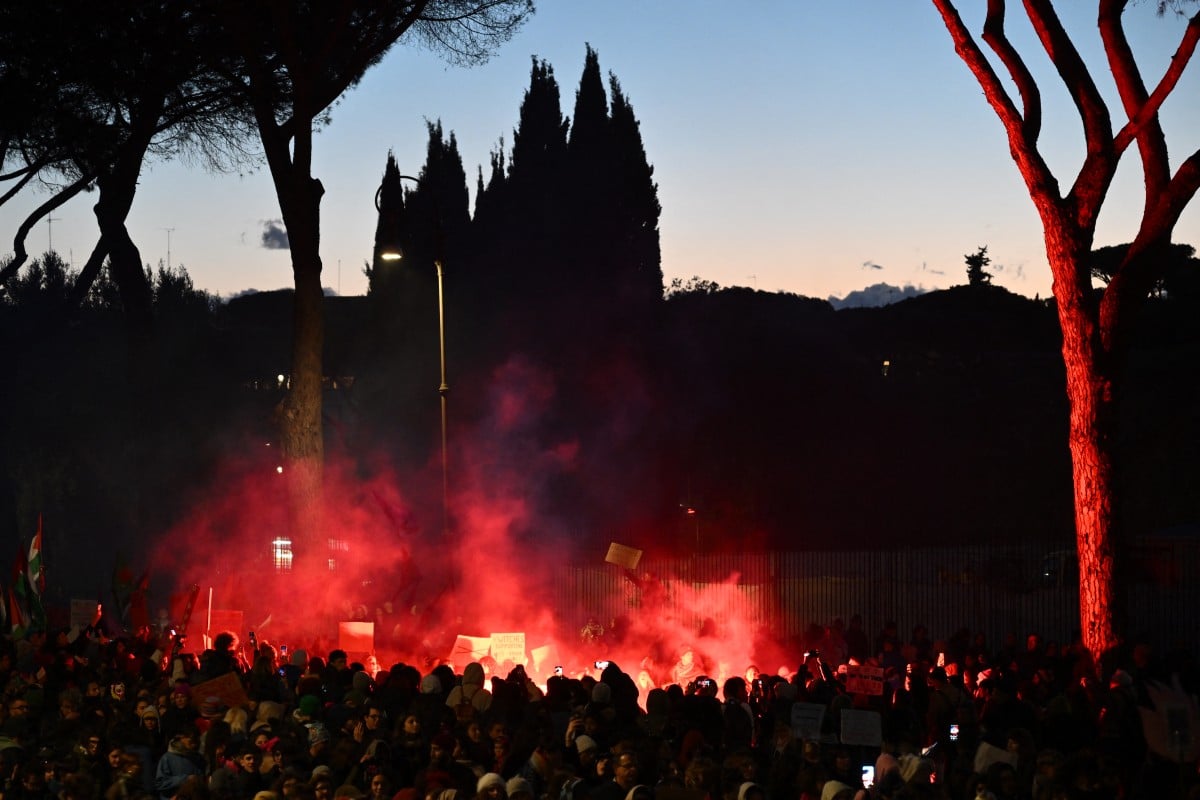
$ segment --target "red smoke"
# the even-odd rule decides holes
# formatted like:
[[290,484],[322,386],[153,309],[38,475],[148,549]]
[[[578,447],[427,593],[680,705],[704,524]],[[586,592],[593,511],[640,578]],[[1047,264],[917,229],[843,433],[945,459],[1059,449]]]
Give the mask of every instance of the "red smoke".
[[[683,649],[692,648],[704,672],[717,679],[743,674],[758,657],[763,671],[774,672],[782,663],[782,648],[768,642],[751,625],[750,601],[734,574],[723,584],[688,585],[665,576],[630,574],[629,590],[641,604],[619,620],[576,618],[580,611],[556,607],[555,583],[575,563],[599,563],[604,552],[578,552],[572,538],[588,521],[544,514],[552,477],[576,470],[588,455],[575,437],[546,442],[541,422],[557,400],[553,378],[526,362],[516,359],[496,370],[486,398],[491,414],[473,431],[450,428],[450,530],[442,532],[439,453],[420,474],[402,475],[389,467],[331,458],[325,466],[325,512],[332,570],[325,567],[324,553],[308,554],[308,568],[277,571],[271,542],[287,535],[284,478],[269,457],[238,462],[207,487],[186,521],[164,536],[152,555],[155,575],[172,575],[178,592],[195,582],[202,592],[189,628],[188,650],[200,651],[210,590],[214,609],[243,611],[242,639],[253,629],[260,639],[323,655],[338,645],[338,622],[355,620],[375,623],[375,655],[383,669],[400,660],[426,670],[446,659],[459,671],[480,653],[453,652],[457,636],[485,638],[498,633],[524,633],[530,675],[543,681],[558,664],[569,674],[595,673],[594,660],[613,660],[636,679],[644,666],[652,683],[663,683]],[[659,599],[668,590],[687,616],[667,616]],[[496,664],[496,670],[505,675],[510,665]],[[638,548],[646,542],[622,541]]]

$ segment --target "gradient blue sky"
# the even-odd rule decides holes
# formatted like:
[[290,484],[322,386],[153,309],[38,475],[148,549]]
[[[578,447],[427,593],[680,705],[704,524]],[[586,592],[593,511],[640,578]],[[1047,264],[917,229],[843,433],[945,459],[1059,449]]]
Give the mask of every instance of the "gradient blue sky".
[[[390,148],[407,174],[423,164],[428,118],[456,134],[473,193],[475,171],[502,137],[509,148],[534,54],[552,63],[562,91],[563,113],[570,116],[588,42],[598,51],[602,71],[616,74],[638,117],[660,194],[663,274],[819,297],[840,296],[875,283],[941,288],[965,282],[963,255],[987,244],[997,284],[1030,296],[1051,290],[1039,221],[1011,159],[1002,128],[953,46],[933,6],[921,0],[747,0],[741,3],[669,0],[539,0],[537,14],[489,63],[470,69],[448,66],[434,53],[401,44],[333,109],[332,125],[317,135],[314,173],[324,184],[322,243],[326,286],[347,295],[364,293],[375,222],[373,199]],[[263,226],[280,215],[266,167],[248,175],[218,175],[177,162],[148,165],[128,225],[146,263],[166,261],[186,266],[198,287],[223,295],[291,286],[289,252],[262,247]],[[1045,109],[1044,152],[1066,187],[1084,154],[1075,110],[1015,4],[1009,14],[1013,37],[1042,81]],[[1149,82],[1157,81],[1185,25],[1175,17],[1157,18],[1149,1],[1127,12],[1127,26]],[[1131,147],[1101,217],[1097,246],[1131,240],[1142,204],[1141,174]],[[1162,114],[1175,164],[1200,145],[1200,63],[1193,63]],[[96,238],[91,196],[83,195],[56,212],[52,230],[54,248],[81,267]],[[1121,120],[1100,52],[1094,2],[1062,1],[1064,20]],[[17,224],[45,196],[29,195],[0,208],[0,255],[9,252]],[[1200,204],[1193,202],[1176,230],[1175,240],[1200,245]],[[978,36],[984,0],[960,0],[960,10]],[[28,238],[30,253],[45,251],[51,232],[44,220]]]

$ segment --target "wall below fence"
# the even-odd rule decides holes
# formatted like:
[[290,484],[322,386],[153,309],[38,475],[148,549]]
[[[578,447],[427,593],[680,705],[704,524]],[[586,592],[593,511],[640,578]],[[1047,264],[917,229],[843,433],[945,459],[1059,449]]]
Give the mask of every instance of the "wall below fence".
[[[901,638],[907,639],[915,625],[925,624],[934,640],[948,637],[961,628],[985,634],[988,648],[998,651],[1007,634],[1038,633],[1044,641],[1070,642],[1079,626],[1078,583],[1071,552],[1034,543],[1015,546],[981,546],[862,552],[756,553],[696,556],[674,559],[643,559],[635,572],[659,583],[659,604],[653,613],[666,614],[699,630],[705,615],[688,606],[699,590],[726,583],[736,587],[740,610],[754,627],[768,630],[781,643],[802,635],[812,622],[821,625],[860,614],[871,641],[889,619],[897,622]],[[1200,605],[1200,586],[1196,544],[1182,543],[1141,568],[1129,585],[1130,635],[1149,642],[1160,654],[1181,640],[1194,649],[1200,641],[1196,610]],[[615,564],[573,566],[559,573],[555,584],[556,604],[564,621],[577,620],[580,627],[591,618],[604,624],[623,616],[636,621],[647,612],[643,588],[639,588]]]

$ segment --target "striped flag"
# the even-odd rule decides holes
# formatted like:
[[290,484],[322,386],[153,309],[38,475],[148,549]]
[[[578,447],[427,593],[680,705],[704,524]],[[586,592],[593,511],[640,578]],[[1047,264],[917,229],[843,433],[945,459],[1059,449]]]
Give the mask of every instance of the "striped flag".
[[27,574],[26,552],[23,542],[19,542],[16,557],[13,564],[12,573],[12,583],[7,590],[8,615],[9,621],[14,638],[22,638],[29,624],[26,598]]
[[46,582],[42,559],[43,529],[42,516],[39,512],[37,530],[29,546],[27,569],[29,584],[35,594],[40,596],[45,590]]

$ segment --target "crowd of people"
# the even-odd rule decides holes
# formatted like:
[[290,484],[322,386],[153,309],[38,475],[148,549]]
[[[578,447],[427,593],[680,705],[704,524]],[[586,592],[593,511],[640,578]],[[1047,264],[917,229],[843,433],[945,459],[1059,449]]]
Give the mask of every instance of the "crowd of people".
[[[936,642],[921,625],[905,638],[891,622],[870,641],[857,618],[823,627],[817,648],[796,654],[794,663],[764,673],[748,663],[729,671],[706,663],[699,647],[680,646],[677,663],[660,674],[648,664],[596,663],[593,669],[533,679],[520,664],[508,669],[483,659],[461,665],[396,663],[383,670],[350,660],[343,650],[291,649],[261,640],[244,647],[234,632],[221,633],[198,655],[164,633],[110,638],[100,629],[36,631],[0,646],[0,770],[3,800],[618,800],[900,800],[904,798],[1055,800],[1062,798],[1199,798],[1196,700],[1200,677],[1192,652],[1182,648],[1157,656],[1144,644],[1116,653],[1112,663],[1096,664],[1082,647],[1013,638],[994,651],[965,631]],[[877,712],[879,741],[846,743],[838,722],[844,710]],[[850,692],[846,678],[857,665],[870,665],[883,677],[877,690]],[[794,711],[822,707],[818,729],[800,729]],[[1143,721],[1166,714],[1168,750]],[[1171,714],[1155,706],[1156,690],[1183,701]]]

